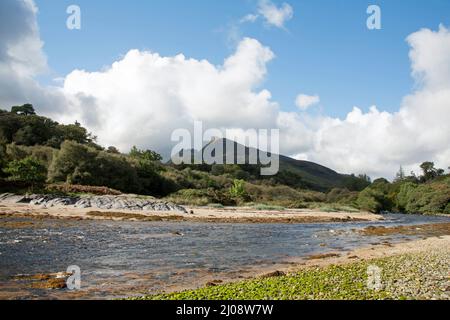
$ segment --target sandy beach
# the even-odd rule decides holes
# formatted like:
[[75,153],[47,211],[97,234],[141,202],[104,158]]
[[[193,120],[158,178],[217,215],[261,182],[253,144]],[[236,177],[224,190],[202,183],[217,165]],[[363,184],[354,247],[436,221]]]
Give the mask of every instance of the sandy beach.
[[298,210],[292,209],[280,211],[258,210],[248,207],[213,208],[205,207],[186,207],[187,213],[176,211],[140,211],[85,208],[76,208],[72,206],[58,206],[47,208],[41,206],[26,204],[0,202],[0,216],[17,217],[25,217],[30,216],[37,218],[84,219],[105,219],[121,221],[125,220],[134,221],[173,221],[221,223],[305,223],[338,222],[375,221],[383,220],[383,216],[365,212],[325,212],[317,210],[299,209]]

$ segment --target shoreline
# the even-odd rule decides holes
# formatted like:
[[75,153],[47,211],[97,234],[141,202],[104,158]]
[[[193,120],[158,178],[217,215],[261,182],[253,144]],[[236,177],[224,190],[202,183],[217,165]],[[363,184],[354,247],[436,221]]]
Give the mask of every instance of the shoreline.
[[302,209],[289,209],[281,211],[261,210],[245,207],[216,208],[204,207],[185,207],[187,212],[175,211],[142,211],[107,209],[89,208],[76,208],[72,206],[56,206],[48,208],[36,205],[17,203],[10,203],[0,202],[0,217],[29,217],[39,219],[47,218],[81,220],[101,220],[124,221],[154,221],[177,222],[218,223],[318,223],[341,222],[371,222],[382,221],[384,218],[380,215],[364,212],[326,212],[318,210]]
[[[241,293],[243,288],[260,287],[272,282],[279,282],[283,285],[290,280],[300,276],[311,277],[312,274],[327,272],[331,269],[336,269],[344,275],[347,269],[352,271],[354,267],[373,265],[379,265],[384,267],[393,261],[400,265],[404,262],[409,267],[417,260],[436,266],[435,262],[429,261],[431,256],[436,255],[441,257],[439,264],[446,271],[447,278],[433,279],[438,280],[441,291],[438,298],[448,300],[450,296],[450,234],[439,236],[387,245],[383,243],[355,249],[347,252],[337,252],[293,259],[289,262],[293,265],[284,268],[280,266],[265,270],[260,270],[251,276],[230,280],[218,279],[207,282],[202,285],[173,288],[160,294],[148,295],[141,296],[137,294],[127,298],[134,300],[168,300],[176,299],[183,300],[190,299],[194,300],[213,299],[227,299],[226,296],[220,296],[223,287],[227,295],[234,291]],[[396,282],[402,283],[403,279],[390,279],[388,275],[389,270],[383,270],[383,277],[387,277],[389,281],[387,285],[391,291],[401,290],[415,291],[414,287],[406,289],[394,286]],[[400,298],[413,299],[422,299],[426,296],[420,296],[422,291],[434,289],[437,284],[427,285],[434,288],[417,287],[417,296],[411,296],[400,296]],[[375,292],[369,292],[373,299],[390,299],[392,292],[384,291],[379,295]],[[418,265],[422,272],[431,273],[429,265]],[[327,298],[328,292],[321,292],[318,296],[309,297],[315,299]],[[245,293],[243,297],[230,297],[231,300],[238,299],[249,300]],[[355,274],[351,274],[349,280],[359,277]],[[265,300],[253,296],[251,300]],[[423,284],[423,280],[413,279]],[[337,296],[338,300],[347,298]],[[337,299],[333,294],[330,299]],[[342,276],[337,272],[336,277]],[[313,276],[312,281],[317,281]],[[274,287],[271,283],[269,287]],[[437,298],[433,296],[428,298]],[[280,292],[284,289],[280,288]]]

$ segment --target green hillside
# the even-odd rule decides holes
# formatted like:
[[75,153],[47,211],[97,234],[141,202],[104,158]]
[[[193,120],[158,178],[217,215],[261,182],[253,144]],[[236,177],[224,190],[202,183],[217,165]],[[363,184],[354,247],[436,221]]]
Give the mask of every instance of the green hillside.
[[[260,171],[261,165],[258,157],[258,165],[249,164],[249,155],[252,151],[259,155],[259,150],[252,148],[246,147],[236,142],[223,139],[218,139],[206,144],[201,152],[207,152],[206,148],[218,150],[221,143],[220,150],[223,150],[223,162],[226,165],[187,165],[173,166],[180,169],[188,167],[199,170],[212,173],[227,171],[222,167],[230,166],[234,163],[246,163],[238,167],[245,172],[240,178],[247,180],[269,180],[277,184],[287,185],[292,187],[324,192],[329,191],[334,188],[346,188],[352,191],[360,191],[370,184],[370,180],[366,175],[359,176],[340,174],[326,167],[312,162],[297,160],[283,155],[279,155],[279,173],[274,176],[261,176]],[[186,152],[190,156],[191,160],[196,156],[202,157],[200,153],[193,150],[185,150],[179,153],[181,155]],[[232,164],[227,164],[227,159],[233,159]],[[244,150],[242,153],[238,152],[239,149]],[[167,164],[172,165],[171,160]],[[232,150],[228,149],[232,146]]]
[[[78,123],[67,125],[60,124],[48,118],[37,115],[31,105],[15,106],[9,111],[0,110],[0,192],[85,193],[117,194],[121,192],[155,196],[180,204],[205,206],[248,205],[263,209],[306,208],[316,208],[333,211],[362,209],[377,212],[386,210],[419,213],[450,213],[450,177],[441,169],[435,168],[432,162],[422,163],[423,176],[405,176],[401,169],[393,183],[381,178],[371,183],[369,177],[340,174],[316,163],[296,160],[285,156],[279,156],[279,173],[273,176],[264,176],[260,174],[261,165],[246,163],[249,153],[258,150],[246,148],[239,157],[234,156],[235,161],[240,160],[243,164],[226,164],[200,165],[163,163],[161,155],[151,150],[140,150],[134,147],[127,153],[121,153],[113,145],[105,148],[96,143],[96,138]],[[227,140],[215,140],[204,147],[214,147],[211,143],[227,145]],[[242,146],[234,142],[229,142],[235,149]],[[225,157],[229,150],[225,147]]]

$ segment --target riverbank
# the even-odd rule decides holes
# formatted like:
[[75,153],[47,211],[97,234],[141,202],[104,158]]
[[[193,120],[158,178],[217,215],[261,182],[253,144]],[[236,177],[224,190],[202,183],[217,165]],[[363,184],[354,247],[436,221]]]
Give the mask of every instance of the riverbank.
[[22,196],[11,195],[0,199],[0,217],[31,217],[40,219],[47,218],[83,220],[146,221],[195,222],[220,223],[308,223],[376,221],[383,220],[383,216],[365,212],[348,212],[344,211],[326,212],[319,209],[303,209],[261,210],[251,207],[226,207],[222,208],[202,207],[184,207],[165,202],[159,201],[153,198],[145,198],[133,196],[102,196],[87,198],[72,198],[68,197],[58,198],[53,198],[46,196],[31,196],[31,200]]
[[126,221],[152,221],[185,222],[228,223],[314,223],[337,222],[359,222],[378,221],[383,220],[382,216],[364,212],[325,212],[313,210],[295,210],[273,211],[257,210],[242,207],[218,209],[208,208],[187,208],[187,212],[171,211],[144,211],[138,212],[129,210],[89,209],[84,208],[62,207],[43,208],[36,206],[25,204],[0,204],[0,217],[32,217],[38,219],[48,218],[82,220],[103,220]]
[[[383,299],[406,299],[411,300],[434,299],[450,300],[450,235],[430,238],[387,246],[374,246],[355,250],[344,256],[334,255],[317,256],[304,263],[300,270],[296,267],[286,271],[276,271],[253,279],[225,284],[211,282],[204,288],[173,293],[130,298],[132,299],[155,300],[265,300],[280,299],[284,300],[325,299],[355,299],[360,300]],[[380,271],[380,286],[375,288],[367,286],[369,267],[377,267]]]

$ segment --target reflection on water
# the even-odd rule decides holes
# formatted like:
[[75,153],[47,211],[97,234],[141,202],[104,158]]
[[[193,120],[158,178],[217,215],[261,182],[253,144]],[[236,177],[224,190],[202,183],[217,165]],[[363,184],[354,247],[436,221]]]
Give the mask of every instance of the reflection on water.
[[[145,293],[195,284],[199,279],[230,277],[238,278],[243,272],[287,261],[291,259],[332,250],[348,250],[389,238],[390,243],[415,237],[395,234],[388,237],[368,237],[352,231],[370,225],[383,225],[387,226],[444,222],[449,222],[450,218],[409,215],[385,215],[385,221],[366,223],[276,224],[220,224],[198,223],[133,222],[40,220],[6,218],[1,220],[0,229],[0,297],[47,298],[81,297],[85,298],[125,296],[135,293]],[[37,290],[25,289],[11,279],[15,275],[65,271],[69,265],[79,265],[82,271],[82,290],[76,294],[67,290]]]

